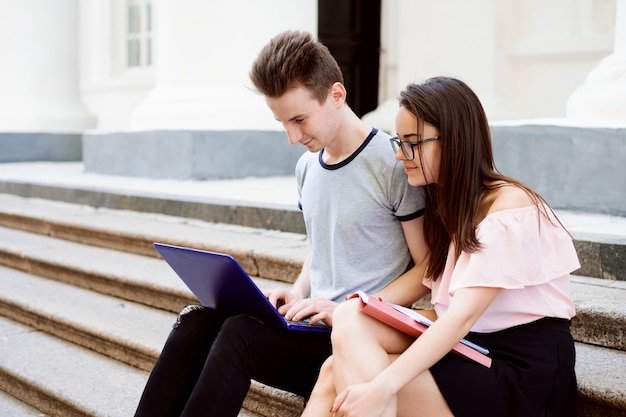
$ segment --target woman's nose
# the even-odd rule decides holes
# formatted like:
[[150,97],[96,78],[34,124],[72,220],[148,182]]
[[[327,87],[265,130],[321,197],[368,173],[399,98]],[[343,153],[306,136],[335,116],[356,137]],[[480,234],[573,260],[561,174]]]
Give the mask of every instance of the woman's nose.
[[398,147],[397,151],[395,153],[395,159],[399,161],[402,161],[406,159],[406,158],[401,148],[402,147]]

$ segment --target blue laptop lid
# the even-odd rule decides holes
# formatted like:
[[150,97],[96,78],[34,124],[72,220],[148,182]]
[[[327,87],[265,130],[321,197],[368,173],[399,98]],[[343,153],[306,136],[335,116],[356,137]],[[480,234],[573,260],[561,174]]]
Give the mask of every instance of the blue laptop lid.
[[[231,255],[159,243],[154,243],[154,247],[170,266],[185,283],[203,305],[232,314],[246,314],[260,318],[281,327],[290,328],[290,324],[285,319],[273,306],[240,265]],[[304,325],[301,330],[329,331],[328,326],[312,325]]]

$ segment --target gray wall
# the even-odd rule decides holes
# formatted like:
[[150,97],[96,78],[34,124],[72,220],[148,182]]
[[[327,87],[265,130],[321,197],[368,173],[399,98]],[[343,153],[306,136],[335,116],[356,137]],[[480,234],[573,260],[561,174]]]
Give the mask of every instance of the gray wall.
[[0,162],[52,161],[80,161],[82,157],[82,134],[62,133],[10,132],[0,132]]
[[179,179],[217,179],[293,175],[296,161],[305,150],[302,146],[290,146],[283,131],[143,131],[141,132],[124,132],[103,134],[85,133],[83,140],[83,160],[86,172],[114,175]]
[[[82,157],[86,172],[112,175],[180,179],[217,179],[293,175],[296,161],[305,150],[300,146],[289,146],[284,131],[151,131],[147,132],[86,133],[82,136],[77,134],[25,133],[0,133],[0,162],[39,161],[79,161]],[[592,128],[546,125],[496,125],[491,126],[496,163],[501,172],[527,183],[539,192],[556,208],[561,209],[626,216],[626,128]]]
[[556,208],[626,216],[626,128],[590,128],[543,125],[523,125],[519,126],[491,126],[496,164],[501,172],[527,183],[540,193]]

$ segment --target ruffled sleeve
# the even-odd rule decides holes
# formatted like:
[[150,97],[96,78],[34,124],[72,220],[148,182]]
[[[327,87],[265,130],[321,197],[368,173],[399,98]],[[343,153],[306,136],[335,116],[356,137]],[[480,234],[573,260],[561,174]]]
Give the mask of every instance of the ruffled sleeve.
[[460,288],[476,286],[498,287],[508,289],[517,289],[545,283],[568,274],[581,267],[571,237],[553,216],[548,208],[549,219],[534,206],[505,210],[488,215],[477,227],[477,237],[482,246],[479,251],[472,253],[462,253],[452,271],[449,290],[451,293]]
[[569,274],[580,267],[577,255],[571,237],[547,208],[550,218],[534,206],[498,211],[487,216],[477,228],[477,237],[482,246],[481,250],[471,253],[462,252],[458,260],[454,263],[454,245],[450,246],[447,262],[442,275],[435,281],[425,279],[424,284],[432,289],[431,298],[438,316],[445,314],[457,290],[470,287],[496,287],[501,289],[496,297],[474,325],[471,331],[482,332],[492,332],[527,323],[542,317],[555,317],[569,319],[575,315],[575,308],[570,295]]

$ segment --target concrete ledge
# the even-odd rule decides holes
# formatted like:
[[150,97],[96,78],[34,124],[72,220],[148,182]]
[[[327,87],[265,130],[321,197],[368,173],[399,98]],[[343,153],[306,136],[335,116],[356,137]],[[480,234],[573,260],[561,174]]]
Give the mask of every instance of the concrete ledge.
[[82,134],[60,133],[18,132],[0,132],[0,162],[48,161],[80,161],[82,157]]
[[[80,275],[89,270],[92,282],[98,275],[117,282],[143,279],[143,285],[127,286],[124,294],[136,297],[140,286],[159,286],[159,277],[167,278],[168,266],[153,258],[87,247],[41,235],[26,236],[23,232],[4,230],[3,246],[9,248],[0,257],[13,266],[41,276],[26,278],[24,273],[3,274],[5,281],[1,299],[13,314],[12,318],[83,346],[94,347],[94,336],[99,336],[96,344],[109,358],[131,363],[145,369],[156,356],[173,314],[162,314],[155,318],[156,312],[140,313],[128,303],[66,287],[67,292],[60,289],[64,285],[54,282],[50,278],[66,281],[75,268]],[[626,408],[626,382],[623,378],[626,362],[625,340],[623,311],[625,290],[624,282],[575,277],[574,284],[578,312],[589,312],[586,321],[598,329],[606,324],[603,337],[598,338],[598,331],[583,332],[590,343],[602,343],[616,348],[610,349],[577,343],[577,370],[582,410],[580,416],[621,416]],[[130,368],[99,359],[100,365],[92,365],[92,354],[86,354],[84,360],[76,347],[63,349],[46,343],[45,348],[29,340],[27,344],[17,345],[11,339],[11,347],[1,352],[0,383],[8,387],[21,386],[15,395],[38,405],[45,401],[56,404],[47,408],[56,410],[72,402],[62,394],[43,398],[44,393],[57,392],[81,395],[82,391],[60,386],[58,379],[49,379],[47,374],[31,374],[59,362],[56,355],[61,354],[71,358],[82,369],[94,369],[118,367],[121,372],[135,372]],[[267,416],[295,416],[302,412],[303,399],[292,394],[254,383],[245,404],[246,408]],[[40,210],[47,216],[63,214],[65,218],[74,218],[70,214],[76,208],[29,200],[20,210],[31,215]],[[83,208],[75,214],[86,224],[93,225],[96,216],[113,217],[111,213]],[[144,381],[131,390],[137,397],[118,402],[123,409],[119,414],[111,413],[107,415],[122,415],[134,406]],[[143,333],[125,331],[120,323],[135,323],[140,320],[147,325],[139,324]],[[129,223],[122,221],[122,215],[110,224],[138,224],[141,216],[126,213]],[[178,280],[165,280],[161,295],[176,289]],[[44,359],[46,366],[35,366],[23,357]],[[90,394],[88,402],[78,404],[88,408],[101,400]],[[68,380],[84,384],[83,374],[77,371]],[[52,292],[59,303],[48,305],[43,302]],[[8,198],[2,196],[2,211],[9,209]],[[114,374],[104,382],[116,383],[120,374]],[[107,399],[114,398],[108,390],[100,389],[94,392],[105,393]],[[127,353],[142,358],[135,363],[127,357]],[[69,408],[63,415],[82,415]],[[53,352],[49,357],[37,353],[42,350]],[[97,314],[76,314],[76,309]],[[39,351],[22,351],[24,345]],[[151,335],[152,339],[146,349],[142,348]],[[26,374],[25,378],[19,379],[9,376]],[[285,244],[291,246],[293,241],[289,236]],[[61,361],[63,370],[70,367]],[[89,417],[100,415],[89,412]],[[129,395],[125,389],[120,395]],[[29,337],[38,332],[28,332]],[[111,323],[118,323],[111,330]],[[35,286],[34,280],[42,281]],[[52,267],[48,274],[47,265]],[[123,297],[121,290],[117,296]]]
[[596,346],[576,343],[576,371],[578,383],[579,403],[578,417],[598,417],[613,416],[620,417],[626,415],[626,380],[624,376],[626,372],[626,352],[604,348]]
[[[37,198],[118,210],[126,210],[167,215],[210,222],[304,234],[305,230],[300,210],[280,206],[256,205],[205,199],[187,200],[180,198],[176,200],[163,197],[132,195],[105,191],[60,187],[5,181],[0,181],[0,193],[16,195],[27,198]],[[626,281],[626,239],[601,235],[583,234],[576,233],[574,242],[582,267],[574,274],[614,280]],[[16,220],[9,219],[6,214],[1,215],[5,224],[23,228],[33,221],[22,217],[19,212],[14,212],[10,215],[20,217]],[[68,217],[61,221],[45,214],[46,223],[67,227]],[[150,251],[146,238],[140,238],[145,241],[143,247]],[[258,259],[259,265],[264,264],[263,260]],[[31,201],[30,207],[34,207]],[[270,263],[265,262],[270,267]]]
[[114,175],[154,178],[193,179],[216,179],[293,175],[296,161],[304,151],[302,147],[289,145],[284,132],[276,131],[175,131],[152,131],[101,133],[85,133],[83,137],[83,158],[86,172]]
[[549,125],[508,125],[493,123],[491,129],[496,165],[503,173],[526,183],[542,194],[553,207],[561,209],[626,216],[626,188],[623,183],[626,176],[626,128],[610,128]]
[[582,343],[620,350],[626,353],[626,282],[579,276],[571,276],[572,283],[571,287],[572,295],[576,308],[576,315],[572,321],[571,331],[575,340]]
[[253,380],[250,389],[242,407],[268,417],[297,417],[301,415],[304,409],[305,403],[305,399],[298,395],[261,384]]
[[137,193],[129,194],[92,189],[74,188],[8,181],[0,181],[0,193],[16,195],[27,198],[38,198],[112,209],[137,211],[147,213],[154,213],[218,223],[233,224],[250,227],[297,233],[305,233],[304,223],[301,212],[296,208],[286,208],[281,206],[259,205],[248,203],[210,199],[185,199],[181,197],[176,199],[141,194]]
[[601,235],[583,234],[574,234],[574,242],[582,267],[575,273],[579,275],[589,276],[614,280],[626,281],[626,238],[615,238]]

